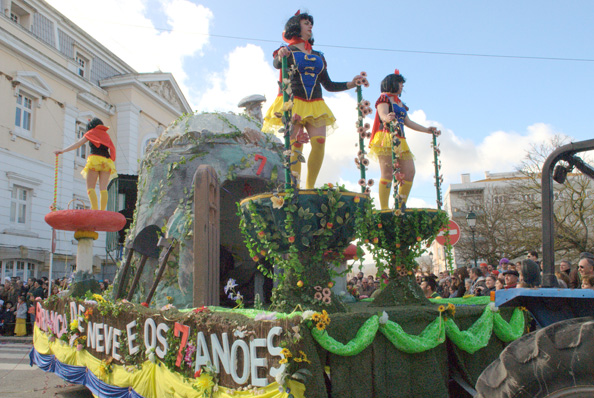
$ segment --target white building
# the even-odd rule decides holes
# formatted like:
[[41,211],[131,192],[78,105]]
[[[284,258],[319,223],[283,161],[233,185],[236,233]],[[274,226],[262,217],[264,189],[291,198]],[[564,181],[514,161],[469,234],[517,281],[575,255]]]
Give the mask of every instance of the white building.
[[[76,141],[85,131],[85,125],[90,118],[99,117],[110,128],[109,132],[117,150],[116,167],[120,175],[138,175],[138,163],[148,144],[174,120],[191,109],[170,73],[138,73],[43,0],[0,0],[0,277],[38,277],[48,274],[52,230],[43,220],[54,200],[55,150],[64,148]],[[88,206],[85,182],[79,172],[84,168],[88,147],[60,155],[58,167],[59,182],[56,193],[57,208],[77,207]],[[53,277],[68,274],[75,262],[76,244],[72,232],[57,231]],[[106,255],[105,233],[100,233],[94,249],[94,271],[101,275],[113,256]],[[122,210],[122,201],[109,199],[113,210]]]

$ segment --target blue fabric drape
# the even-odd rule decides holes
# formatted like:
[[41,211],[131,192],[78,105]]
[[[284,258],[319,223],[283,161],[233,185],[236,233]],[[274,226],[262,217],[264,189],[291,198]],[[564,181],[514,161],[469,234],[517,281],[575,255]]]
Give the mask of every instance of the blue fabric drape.
[[64,364],[55,359],[55,355],[44,355],[39,353],[33,348],[29,354],[31,366],[36,365],[41,369],[47,372],[52,372],[58,375],[70,383],[85,385],[93,394],[102,398],[145,398],[131,388],[119,387],[110,385],[102,381],[85,367]]

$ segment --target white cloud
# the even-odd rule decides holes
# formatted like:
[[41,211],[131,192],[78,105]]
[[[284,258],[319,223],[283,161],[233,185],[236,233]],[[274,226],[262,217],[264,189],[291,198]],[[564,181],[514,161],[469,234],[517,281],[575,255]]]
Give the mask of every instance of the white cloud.
[[188,93],[186,80],[187,75],[183,67],[184,58],[198,53],[208,42],[209,25],[214,15],[210,10],[201,5],[197,5],[187,0],[161,0],[162,13],[166,16],[171,31],[158,31],[147,15],[146,0],[103,0],[99,6],[93,7],[91,12],[87,2],[78,0],[48,0],[49,3],[115,54],[139,72],[154,72],[158,70],[172,73],[185,94]]
[[211,72],[208,78],[210,85],[206,90],[192,95],[191,100],[196,103],[198,111],[238,111],[237,104],[243,97],[254,94],[264,94],[268,100],[263,106],[263,113],[267,110],[277,96],[278,90],[278,71],[272,67],[272,60],[270,56],[266,57],[261,47],[250,44],[236,48],[226,56],[227,66],[222,72]]

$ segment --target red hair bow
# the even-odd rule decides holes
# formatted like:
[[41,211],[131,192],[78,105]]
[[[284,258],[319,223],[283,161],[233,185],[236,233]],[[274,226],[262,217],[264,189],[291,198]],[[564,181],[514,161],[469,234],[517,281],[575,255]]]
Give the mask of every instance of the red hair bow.
[[294,15],[296,16],[300,15],[300,8]]
[[394,74],[399,75],[400,75],[400,73],[399,69],[395,69],[394,72]]

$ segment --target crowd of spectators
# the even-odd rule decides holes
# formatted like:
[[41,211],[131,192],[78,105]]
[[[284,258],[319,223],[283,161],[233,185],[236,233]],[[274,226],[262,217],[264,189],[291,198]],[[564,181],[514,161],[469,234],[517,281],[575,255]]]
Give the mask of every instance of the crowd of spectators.
[[[36,301],[45,299],[52,295],[57,295],[68,287],[69,279],[65,277],[56,279],[51,283],[51,295],[49,292],[50,285],[47,277],[43,277],[39,279],[29,277],[26,283],[19,278],[14,278],[6,277],[0,285],[0,335],[9,336],[26,336],[32,334],[33,326],[35,321]],[[109,285],[109,280],[104,280],[99,282],[102,291],[106,290]]]
[[356,299],[362,299],[374,297],[374,292],[379,292],[380,290],[381,283],[387,279],[387,275],[382,275],[382,277],[379,277],[371,275],[365,276],[363,272],[359,272],[357,275],[352,277],[347,283],[347,289],[348,293]]
[[[472,295],[477,296],[489,296],[492,292],[502,289],[510,289],[518,287],[525,288],[536,288],[541,286],[542,274],[542,268],[536,252],[532,251],[528,254],[526,259],[514,263],[503,257],[497,266],[481,263],[479,267],[472,268],[468,267],[458,268],[451,273],[447,271],[440,272],[438,276],[432,274],[417,272],[416,277],[417,282],[428,298],[452,298]],[[580,254],[580,258],[576,267],[572,267],[571,263],[567,260],[562,260],[559,264],[558,270],[555,274],[560,288],[585,289],[594,289],[594,254],[585,252]]]

